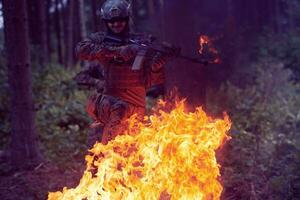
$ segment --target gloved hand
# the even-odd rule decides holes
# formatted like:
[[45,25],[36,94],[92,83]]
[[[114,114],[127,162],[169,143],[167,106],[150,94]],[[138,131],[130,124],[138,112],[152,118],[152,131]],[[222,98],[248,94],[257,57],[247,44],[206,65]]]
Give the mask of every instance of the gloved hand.
[[134,44],[129,44],[131,45],[127,45],[120,47],[120,49],[119,53],[122,58],[126,61],[130,60],[131,59],[136,56],[138,52],[140,49],[140,47],[138,45]]
[[152,64],[151,68],[153,72],[157,72],[165,65],[167,61],[166,56],[165,56],[162,54],[158,52],[157,52],[155,56],[153,57]]

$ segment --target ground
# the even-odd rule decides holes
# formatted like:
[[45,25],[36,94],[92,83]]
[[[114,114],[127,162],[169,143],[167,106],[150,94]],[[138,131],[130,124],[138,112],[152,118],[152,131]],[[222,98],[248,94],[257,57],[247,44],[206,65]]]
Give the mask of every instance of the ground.
[[76,167],[68,167],[64,169],[63,167],[59,167],[52,163],[48,162],[41,163],[32,170],[25,170],[14,172],[12,170],[8,170],[6,163],[0,163],[0,200],[43,200],[47,199],[48,192],[62,190],[63,187],[74,187],[78,184],[81,177],[83,173],[85,167],[83,162],[79,161]]

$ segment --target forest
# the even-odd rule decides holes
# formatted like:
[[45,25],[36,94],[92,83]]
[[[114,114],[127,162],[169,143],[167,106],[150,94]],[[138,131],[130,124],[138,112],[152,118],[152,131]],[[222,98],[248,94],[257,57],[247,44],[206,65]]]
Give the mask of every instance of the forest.
[[[210,117],[219,118],[226,112],[230,119],[232,126],[228,134],[232,138],[215,153],[220,167],[220,175],[218,179],[223,187],[220,200],[258,200],[262,199],[275,200],[293,200],[300,199],[300,0],[253,0],[249,1],[237,0],[126,0],[131,6],[130,28],[133,32],[150,34],[160,42],[166,42],[180,48],[181,54],[193,58],[210,59],[210,55],[199,55],[199,39],[202,34],[208,36],[220,62],[203,65],[176,58],[170,59],[164,67],[165,73],[165,90],[167,94],[176,87],[180,96],[186,99],[186,103],[191,111],[200,106]],[[0,200],[18,200],[47,199],[48,192],[60,191],[65,187],[76,187],[86,167],[85,160],[89,147],[87,142],[90,126],[93,122],[86,110],[86,102],[94,88],[78,86],[74,77],[90,63],[79,59],[75,52],[76,45],[94,32],[104,32],[108,29],[101,17],[101,7],[106,0],[0,0],[0,180]],[[158,99],[146,96],[146,106],[148,115]],[[176,197],[162,197],[156,199],[176,199]]]

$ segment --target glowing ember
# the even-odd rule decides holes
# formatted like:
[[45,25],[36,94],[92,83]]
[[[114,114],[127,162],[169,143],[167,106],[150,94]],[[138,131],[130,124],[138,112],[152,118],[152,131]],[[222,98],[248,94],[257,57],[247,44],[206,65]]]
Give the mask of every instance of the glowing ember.
[[200,46],[199,53],[202,54],[205,52],[207,46],[207,49],[209,53],[214,55],[215,59],[211,62],[215,64],[219,64],[221,63],[221,59],[218,56],[219,53],[218,53],[217,49],[213,46],[213,42],[214,40],[205,35],[201,35],[199,38],[199,42]]
[[214,200],[219,199],[222,191],[222,185],[218,182],[219,172],[219,166],[216,161],[215,152],[229,137],[225,134],[230,128],[231,124],[227,115],[223,119],[213,119],[207,116],[201,108],[197,108],[194,113],[186,113],[184,110],[184,102],[180,102],[176,106],[170,113],[165,112],[161,110],[156,114],[148,118],[146,123],[136,123],[133,117],[130,120],[130,126],[126,135],[120,136],[106,145],[98,143],[90,150],[91,154],[86,156],[87,168],[78,186],[73,189],[64,188],[62,192],[49,193],[48,200],[76,200],[89,199],[87,200],[144,199],[148,200],[155,199],[181,199]]

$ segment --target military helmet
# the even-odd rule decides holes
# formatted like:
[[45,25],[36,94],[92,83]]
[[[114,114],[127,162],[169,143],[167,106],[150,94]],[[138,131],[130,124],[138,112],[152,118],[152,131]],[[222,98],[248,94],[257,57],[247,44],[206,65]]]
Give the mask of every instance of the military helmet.
[[104,20],[111,20],[114,18],[129,18],[130,14],[130,4],[125,0],[107,0],[103,5],[101,9],[101,18]]

